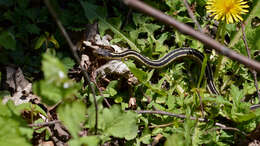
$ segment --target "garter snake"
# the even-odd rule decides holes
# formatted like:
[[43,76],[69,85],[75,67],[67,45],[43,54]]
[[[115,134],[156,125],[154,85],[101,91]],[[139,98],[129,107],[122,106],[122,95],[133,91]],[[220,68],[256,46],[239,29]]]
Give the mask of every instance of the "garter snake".
[[[109,59],[119,59],[130,58],[138,61],[147,66],[151,68],[162,68],[181,58],[183,58],[187,57],[192,59],[201,64],[202,64],[204,57],[203,53],[195,49],[191,48],[179,48],[172,51],[167,54],[163,57],[157,60],[151,60],[148,58],[133,50],[127,50],[120,53],[114,53],[104,49],[98,48],[100,49],[95,50],[95,53],[102,56],[103,57]],[[205,74],[207,81],[207,88],[208,90],[211,94],[220,95],[213,81],[212,69],[211,68],[209,63],[208,62],[205,70]],[[249,108],[254,109],[259,108],[260,106],[259,104],[255,104],[257,105],[253,105]]]

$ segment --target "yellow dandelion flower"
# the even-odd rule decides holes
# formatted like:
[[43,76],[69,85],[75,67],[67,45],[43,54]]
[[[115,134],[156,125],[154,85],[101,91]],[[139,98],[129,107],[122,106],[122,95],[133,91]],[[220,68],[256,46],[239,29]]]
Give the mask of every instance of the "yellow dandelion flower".
[[211,14],[210,16],[214,16],[214,19],[219,20],[225,21],[229,24],[230,23],[239,22],[240,19],[242,22],[243,18],[242,19],[241,15],[246,13],[249,11],[245,8],[248,8],[247,2],[243,0],[208,0],[207,3],[206,8],[208,13],[212,13]]

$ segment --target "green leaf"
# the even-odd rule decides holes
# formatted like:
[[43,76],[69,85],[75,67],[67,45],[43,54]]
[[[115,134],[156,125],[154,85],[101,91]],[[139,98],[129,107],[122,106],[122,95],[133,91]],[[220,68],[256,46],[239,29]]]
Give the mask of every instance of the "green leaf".
[[65,65],[65,69],[68,70],[72,68],[73,68],[74,64],[75,66],[75,62],[72,58],[68,57],[66,57],[61,60],[64,65]]
[[235,113],[231,115],[232,119],[237,122],[243,122],[248,121],[255,118],[257,116],[252,112],[251,112],[247,114],[241,113]]
[[39,106],[37,104],[33,104],[29,102],[30,103],[24,103],[16,106],[16,109],[20,111],[26,111],[24,110],[33,112],[34,115],[35,113],[35,115],[40,113],[41,114],[45,116],[46,117],[47,117],[47,113]]
[[59,105],[58,112],[58,117],[64,124],[71,134],[73,138],[78,138],[78,132],[79,132],[81,128],[80,124],[85,121],[86,110],[86,106],[83,102],[79,101],[75,101],[73,102],[66,102],[60,106]]
[[35,49],[39,49],[43,44],[46,40],[46,39],[45,35],[41,35],[37,40],[35,45],[34,48]]
[[58,41],[55,39],[54,35],[51,35],[49,39],[48,40],[54,44],[55,48],[59,48],[60,47]]
[[80,84],[75,82],[71,80],[67,77],[67,73],[64,65],[55,57],[48,54],[44,54],[43,56],[42,69],[44,73],[44,80],[39,81],[34,83],[33,86],[33,92],[40,96],[42,96],[43,101],[44,101],[48,104],[54,104],[61,100],[63,98],[71,98],[72,95],[77,93],[78,89],[80,88]]
[[231,89],[230,93],[234,102],[234,104],[238,106],[241,102],[241,100],[244,96],[243,91],[241,91],[238,89],[239,88],[233,85],[231,85]]
[[50,105],[52,105],[60,101],[61,101],[62,97],[62,89],[61,89],[53,84],[51,83],[45,82],[47,81],[41,80],[43,81],[35,82],[33,84],[33,92],[38,95],[41,96],[42,96],[42,98],[45,104],[46,103]]
[[16,42],[15,37],[11,32],[7,31],[4,31],[0,33],[0,46],[1,46],[7,49],[15,50],[16,48]]
[[28,32],[32,34],[39,34],[40,32],[40,28],[35,24],[27,24],[25,27]]
[[106,108],[104,109],[102,115],[99,117],[102,118],[103,123],[102,124],[102,128],[107,135],[109,135],[120,138],[124,138],[128,140],[135,138],[137,136],[138,128],[137,123],[136,125],[137,119],[137,114],[131,111],[125,112],[121,110],[119,106],[115,105],[113,105],[110,109]]
[[142,82],[146,82],[147,80],[147,73],[137,68],[136,67],[134,63],[130,62],[125,62],[125,63],[133,74],[134,74],[134,76],[138,78],[138,80]]
[[95,146],[99,145],[100,139],[98,136],[84,136],[86,137],[81,137],[80,140],[81,144],[86,144],[88,146]]
[[66,77],[67,79],[67,73],[63,64],[56,58],[48,54],[44,54],[43,57],[42,69],[44,73],[44,77],[48,80],[49,80],[49,82],[57,81],[61,81],[65,79]]
[[181,134],[174,134],[168,137],[167,138],[166,142],[165,142],[164,146],[172,146],[176,145],[177,146],[181,146],[185,145],[185,140],[183,135]]
[[27,124],[19,114],[20,114],[20,112],[14,105],[10,100],[6,105],[3,105],[1,99],[0,101],[0,108],[1,112],[0,117],[0,128],[1,126],[0,135],[0,144],[4,146],[5,145],[14,145],[29,146],[31,145],[29,141],[30,138],[32,138],[33,130],[33,129],[27,127]]
[[115,96],[117,93],[116,87],[118,83],[118,82],[116,79],[115,81],[111,81],[107,87],[104,93],[105,94],[109,94],[111,96]]

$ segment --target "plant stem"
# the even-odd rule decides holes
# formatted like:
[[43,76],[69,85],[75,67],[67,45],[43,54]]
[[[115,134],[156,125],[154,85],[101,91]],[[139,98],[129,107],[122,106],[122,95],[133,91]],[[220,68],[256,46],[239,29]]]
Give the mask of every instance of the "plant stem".
[[205,52],[204,54],[204,57],[201,69],[199,80],[197,86],[197,88],[200,88],[200,85],[202,80],[205,73],[205,71],[207,64],[208,56]]
[[[218,40],[220,35],[221,35],[221,44],[224,44],[225,36],[224,38],[225,34],[225,22],[220,22],[219,31],[217,33],[216,40]],[[221,55],[218,57],[216,69],[214,73],[214,79],[216,80],[218,77],[221,67],[224,56],[222,55]]]

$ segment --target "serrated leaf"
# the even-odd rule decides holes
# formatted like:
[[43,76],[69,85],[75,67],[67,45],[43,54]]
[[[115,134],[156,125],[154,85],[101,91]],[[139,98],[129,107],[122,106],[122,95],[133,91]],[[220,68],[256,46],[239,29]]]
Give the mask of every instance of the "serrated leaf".
[[241,100],[244,96],[243,92],[239,90],[236,86],[232,85],[231,84],[231,89],[230,93],[235,104],[238,105],[239,105]]
[[7,31],[4,31],[0,33],[0,46],[1,46],[7,49],[15,50],[16,48],[16,42],[15,37],[11,32]]
[[73,138],[77,138],[78,137],[78,133],[81,128],[80,124],[87,118],[85,118],[86,110],[86,106],[83,102],[79,101],[75,101],[71,103],[69,103],[67,102],[58,107],[58,117],[64,124],[71,134]]
[[72,68],[73,68],[74,64],[75,66],[75,61],[69,57],[66,57],[61,60],[62,62],[65,66],[66,70],[68,70]]
[[137,136],[138,128],[137,123],[136,125],[137,119],[137,114],[133,112],[130,111],[126,112],[122,111],[119,106],[115,105],[113,105],[110,109],[106,108],[104,109],[101,117],[99,117],[103,119],[103,125],[102,127],[107,135],[109,135],[120,138],[124,138],[128,140],[135,138]]

